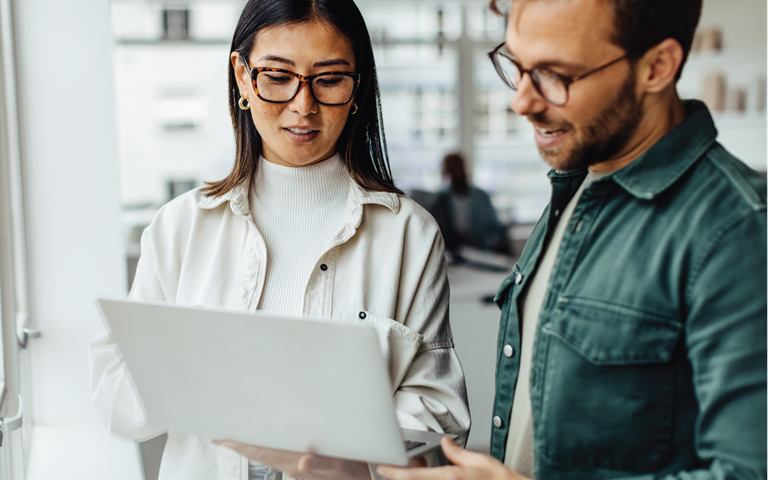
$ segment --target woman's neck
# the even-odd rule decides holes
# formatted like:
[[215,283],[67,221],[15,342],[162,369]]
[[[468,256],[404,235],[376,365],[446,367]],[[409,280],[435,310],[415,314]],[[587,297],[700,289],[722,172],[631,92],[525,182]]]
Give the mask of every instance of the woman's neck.
[[255,194],[260,197],[267,196],[274,196],[282,198],[301,196],[307,198],[313,198],[324,197],[340,188],[346,188],[348,177],[345,166],[338,155],[335,155],[321,162],[302,167],[288,167],[270,162],[262,157],[259,162],[255,178],[254,186]]

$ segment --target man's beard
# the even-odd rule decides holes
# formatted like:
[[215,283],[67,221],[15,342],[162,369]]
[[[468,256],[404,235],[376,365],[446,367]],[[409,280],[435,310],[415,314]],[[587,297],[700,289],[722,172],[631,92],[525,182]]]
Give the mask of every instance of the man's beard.
[[[555,165],[546,158],[556,156],[560,147],[548,148],[538,147],[539,152],[543,159],[553,167],[560,171],[575,171],[610,159],[624,148],[642,119],[642,106],[640,100],[635,97],[635,90],[636,80],[633,68],[629,76],[622,86],[617,96],[600,114],[592,123],[583,128],[583,139],[575,138],[576,145],[567,154],[566,158]],[[533,124],[545,125],[549,122],[544,114],[535,114],[527,117]],[[572,124],[565,124],[571,132],[576,132]]]

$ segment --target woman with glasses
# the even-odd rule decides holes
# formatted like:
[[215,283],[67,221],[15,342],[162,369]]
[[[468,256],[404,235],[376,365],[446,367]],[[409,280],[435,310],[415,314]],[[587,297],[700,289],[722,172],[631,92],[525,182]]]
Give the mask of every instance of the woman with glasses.
[[[367,323],[376,330],[389,369],[398,418],[402,427],[452,433],[465,442],[470,422],[463,373],[454,349],[448,319],[448,288],[442,238],[433,219],[397,189],[391,177],[386,152],[372,46],[362,16],[352,0],[251,0],[245,6],[233,37],[229,62],[229,103],[237,147],[233,170],[226,178],[180,196],[163,207],[142,236],[142,252],[130,298],[190,305],[219,306],[233,309],[330,318],[340,322]],[[169,433],[160,469],[160,479],[206,479],[369,478],[369,466],[239,445],[228,448],[205,439]],[[146,422],[110,336],[105,333],[92,340],[90,352],[93,398],[113,435],[141,442],[162,432]]]

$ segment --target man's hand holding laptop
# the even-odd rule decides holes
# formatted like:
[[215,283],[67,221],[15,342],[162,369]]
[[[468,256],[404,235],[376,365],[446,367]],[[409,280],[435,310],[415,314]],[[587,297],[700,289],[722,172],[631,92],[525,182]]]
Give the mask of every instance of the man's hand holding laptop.
[[[433,468],[408,468],[386,465],[382,465],[377,468],[377,474],[391,480],[449,480],[458,479],[481,480],[531,480],[526,477],[512,470],[499,461],[490,456],[466,450],[456,445],[448,436],[442,438],[440,445],[445,456],[453,465],[449,465]],[[422,465],[413,465],[417,467]]]

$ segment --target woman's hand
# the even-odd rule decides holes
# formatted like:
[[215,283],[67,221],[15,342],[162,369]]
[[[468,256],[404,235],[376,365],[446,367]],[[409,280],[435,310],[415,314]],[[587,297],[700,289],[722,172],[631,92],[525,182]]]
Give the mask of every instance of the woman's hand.
[[283,472],[290,477],[308,480],[370,480],[371,476],[367,464],[363,462],[353,461],[307,453],[299,453],[244,444],[227,440],[221,441],[215,439],[212,443],[228,448],[250,459]]
[[405,468],[390,466],[379,466],[377,470],[378,474],[388,479],[395,480],[523,480],[529,480],[490,456],[468,451],[459,447],[448,437],[442,437],[441,446],[445,455],[454,465],[432,468]]

